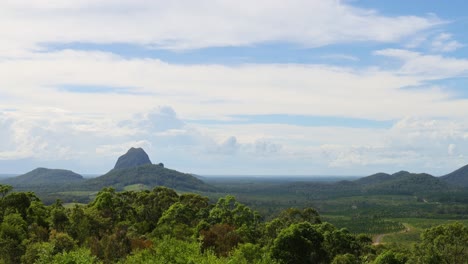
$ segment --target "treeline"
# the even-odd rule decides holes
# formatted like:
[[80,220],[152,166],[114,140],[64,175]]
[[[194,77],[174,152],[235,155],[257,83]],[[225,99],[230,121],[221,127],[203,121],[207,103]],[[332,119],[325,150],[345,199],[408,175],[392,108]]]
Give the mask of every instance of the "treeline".
[[229,195],[212,204],[206,197],[191,193],[177,194],[174,190],[163,187],[157,187],[150,191],[128,192],[118,192],[111,188],[104,188],[97,195],[94,201],[86,205],[76,205],[68,209],[59,201],[46,207],[33,192],[13,192],[10,186],[0,184],[0,263],[184,263],[246,263],[336,263],[465,263],[468,258],[468,229],[459,223],[429,229],[422,234],[422,242],[410,250],[387,249],[373,246],[370,238],[365,235],[356,235],[322,221],[317,211],[311,208],[299,209],[289,208],[270,221],[265,222],[259,214]]

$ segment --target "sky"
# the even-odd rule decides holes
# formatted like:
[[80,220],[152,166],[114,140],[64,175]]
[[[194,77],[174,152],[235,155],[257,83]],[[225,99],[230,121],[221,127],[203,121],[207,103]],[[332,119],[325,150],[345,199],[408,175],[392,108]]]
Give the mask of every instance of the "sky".
[[444,175],[468,163],[468,8],[468,2],[461,0],[447,2],[436,0],[388,1],[366,0],[261,0],[255,1],[199,0],[150,1],[142,0],[5,0],[0,2],[0,149],[0,173],[25,173],[37,167],[70,169],[83,174],[105,173],[113,167],[117,158],[131,147],[143,147],[152,161],[180,171],[205,175],[369,175],[376,172],[393,172],[404,170]]

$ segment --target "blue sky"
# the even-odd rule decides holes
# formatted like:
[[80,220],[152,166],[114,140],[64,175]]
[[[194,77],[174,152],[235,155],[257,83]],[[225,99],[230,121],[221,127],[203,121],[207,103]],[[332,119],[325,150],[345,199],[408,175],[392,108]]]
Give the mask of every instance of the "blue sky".
[[197,174],[357,175],[404,170],[442,175],[468,163],[468,67],[467,4],[463,1],[452,1],[448,4],[441,1],[310,0],[276,1],[150,1],[52,1],[40,0],[35,2],[17,1],[0,4],[0,25],[6,25],[0,40],[0,71],[4,76],[0,81],[0,173],[22,173],[37,167],[69,168],[81,173],[103,173],[110,169],[117,158],[132,146],[145,148],[154,162],[164,162],[168,167]]

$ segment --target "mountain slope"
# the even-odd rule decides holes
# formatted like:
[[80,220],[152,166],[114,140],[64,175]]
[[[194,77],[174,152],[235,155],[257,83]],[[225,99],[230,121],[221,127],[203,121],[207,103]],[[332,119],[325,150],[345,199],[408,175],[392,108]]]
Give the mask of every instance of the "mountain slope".
[[446,175],[440,177],[441,180],[455,186],[464,187],[468,187],[468,165],[466,165],[458,169],[453,172]]
[[360,178],[354,181],[355,182],[363,186],[375,184],[387,181],[393,179],[395,176],[385,173],[377,173],[366,177]]
[[361,184],[364,191],[376,193],[389,194],[404,194],[411,195],[419,193],[425,193],[441,191],[450,189],[447,183],[438,178],[428,174],[422,173],[418,174],[405,171],[401,171],[391,175],[383,174],[372,175],[358,180],[356,181]]
[[127,153],[119,157],[114,167],[114,169],[122,169],[135,167],[143,165],[152,164],[152,163],[147,154],[142,148],[132,148],[127,151]]
[[114,169],[106,174],[96,178],[87,180],[86,185],[92,188],[97,189],[108,186],[111,186],[117,189],[122,189],[126,186],[136,184],[143,184],[150,187],[163,186],[180,190],[214,191],[214,187],[209,185],[189,174],[182,173],[177,171],[165,168],[159,165],[148,164],[136,167],[120,169]]
[[83,182],[84,178],[80,175],[69,170],[40,168],[37,168],[25,174],[3,180],[2,182],[14,186],[29,186],[50,185],[54,185],[76,183]]

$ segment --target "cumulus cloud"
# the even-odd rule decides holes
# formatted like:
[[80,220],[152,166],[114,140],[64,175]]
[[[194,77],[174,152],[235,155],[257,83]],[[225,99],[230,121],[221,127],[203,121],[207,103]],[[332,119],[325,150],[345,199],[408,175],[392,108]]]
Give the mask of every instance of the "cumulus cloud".
[[131,119],[120,122],[120,126],[129,128],[134,129],[138,132],[159,133],[164,132],[169,130],[173,132],[179,130],[186,125],[178,118],[176,113],[172,107],[166,106],[160,106],[162,107],[155,108],[150,111],[146,113],[139,113],[134,115]]
[[465,120],[427,119],[409,117],[396,122],[394,126],[388,130],[381,131],[381,141],[377,144],[372,145],[358,144],[326,144],[321,146],[322,155],[328,161],[328,165],[332,167],[350,168],[363,167],[377,167],[381,169],[387,168],[388,172],[404,169],[419,172],[432,172],[438,175],[449,172],[467,163],[466,158],[468,152],[463,150],[468,148],[468,139],[466,135],[468,131]]
[[454,144],[449,144],[448,147],[448,155],[452,156],[456,154],[456,145]]
[[282,147],[282,145],[275,143],[265,139],[259,139],[255,141],[254,146],[254,153],[258,155],[272,155],[276,154],[281,151]]
[[226,155],[231,155],[235,154],[238,150],[240,146],[238,142],[237,143],[237,138],[234,136],[232,136],[228,138],[216,147],[215,151],[218,153]]

